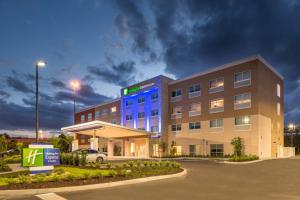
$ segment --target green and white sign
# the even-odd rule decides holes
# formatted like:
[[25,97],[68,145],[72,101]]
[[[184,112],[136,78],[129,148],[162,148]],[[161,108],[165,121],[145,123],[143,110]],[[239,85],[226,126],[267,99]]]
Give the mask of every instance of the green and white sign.
[[36,166],[43,166],[44,160],[44,149],[42,148],[24,148],[23,150],[23,154],[22,165],[27,167]]
[[145,88],[150,87],[154,85],[154,83],[151,83],[143,85],[139,86],[136,86],[131,88],[127,88],[123,89],[123,95],[125,95],[125,96],[130,94],[141,90]]

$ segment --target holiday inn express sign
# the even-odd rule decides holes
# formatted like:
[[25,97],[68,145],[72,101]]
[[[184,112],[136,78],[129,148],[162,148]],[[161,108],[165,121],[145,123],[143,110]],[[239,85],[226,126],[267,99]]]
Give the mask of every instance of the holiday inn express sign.
[[60,160],[59,156],[60,152],[59,149],[53,148],[25,148],[23,149],[22,160],[22,165],[28,167],[32,167],[49,166],[58,165],[60,164]]
[[130,94],[141,90],[145,88],[150,87],[154,85],[154,83],[148,83],[150,84],[140,85],[142,86],[137,86],[130,88],[125,88],[123,91],[123,95],[125,95],[125,96]]

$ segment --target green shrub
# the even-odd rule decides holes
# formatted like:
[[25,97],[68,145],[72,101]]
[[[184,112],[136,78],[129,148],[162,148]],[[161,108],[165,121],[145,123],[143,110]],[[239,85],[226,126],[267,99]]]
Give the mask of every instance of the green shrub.
[[75,179],[75,176],[74,175],[69,173],[69,174],[64,175],[62,178],[62,180],[67,181],[71,181]]
[[229,161],[234,162],[238,162],[249,161],[258,160],[259,158],[258,156],[254,155],[243,155],[241,156],[231,156],[229,159]]
[[93,176],[95,178],[103,178],[103,175],[101,171],[96,171]]
[[109,173],[108,173],[110,177],[115,177],[119,174],[114,170],[110,170]]
[[35,175],[32,179],[32,183],[39,183],[47,181],[46,180],[46,175],[42,174],[38,174],[40,175]]
[[21,163],[21,156],[19,155],[12,155],[14,156],[9,156],[4,158],[3,160],[7,163],[11,164],[12,163]]
[[122,170],[121,170],[119,175],[125,177],[127,177],[131,175],[133,173],[131,172],[133,171],[124,169]]
[[83,173],[83,175],[84,179],[88,179],[92,178],[90,173],[88,172],[87,172]]
[[62,180],[62,176],[58,176],[57,174],[52,174],[51,176],[47,177],[47,180],[51,182],[56,182],[60,180]]
[[31,177],[29,176],[24,175],[20,175],[18,178],[18,183],[23,184],[27,184],[31,183]]
[[129,161],[128,164],[131,169],[134,165],[134,162],[133,161]]
[[55,173],[59,175],[60,175],[66,172],[65,171],[63,168],[55,168],[53,171],[53,173]]
[[12,184],[17,184],[18,183],[18,179],[16,178],[6,178],[5,182],[9,185]]
[[83,150],[79,159],[79,162],[81,166],[86,166],[87,161],[86,156],[87,158],[87,153],[84,151]]
[[111,169],[112,167],[112,163],[107,163],[106,165],[107,169]]
[[148,161],[144,161],[143,164],[146,169],[149,165],[149,162]]
[[0,172],[4,172],[11,171],[11,170],[7,164],[4,160],[0,160]]
[[123,163],[122,166],[123,168],[127,168],[128,166],[128,164],[127,163]]

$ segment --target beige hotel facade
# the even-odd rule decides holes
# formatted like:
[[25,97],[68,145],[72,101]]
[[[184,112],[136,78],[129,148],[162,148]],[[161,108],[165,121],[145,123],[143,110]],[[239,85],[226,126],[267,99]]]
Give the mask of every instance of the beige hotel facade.
[[[75,115],[75,125],[63,128],[62,130],[75,133],[75,139],[74,148],[93,148],[112,152],[116,145],[121,147],[121,155],[130,157],[159,156],[159,142],[167,143],[169,149],[174,142],[178,155],[200,155],[221,156],[234,153],[230,142],[235,137],[242,137],[245,147],[245,153],[257,155],[261,158],[282,157],[284,153],[283,129],[284,125],[284,79],[265,59],[258,55],[232,62],[191,76],[176,80],[163,76],[159,76],[121,89],[120,98],[79,111]],[[133,134],[126,134],[127,130]]]

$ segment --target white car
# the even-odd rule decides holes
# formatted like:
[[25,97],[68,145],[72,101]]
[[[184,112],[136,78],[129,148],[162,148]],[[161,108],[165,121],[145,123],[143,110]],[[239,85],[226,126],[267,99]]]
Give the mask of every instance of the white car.
[[107,154],[105,153],[100,153],[99,151],[92,149],[78,149],[72,152],[73,153],[79,153],[79,155],[83,152],[87,153],[86,154],[87,162],[95,162],[102,163],[107,160]]

